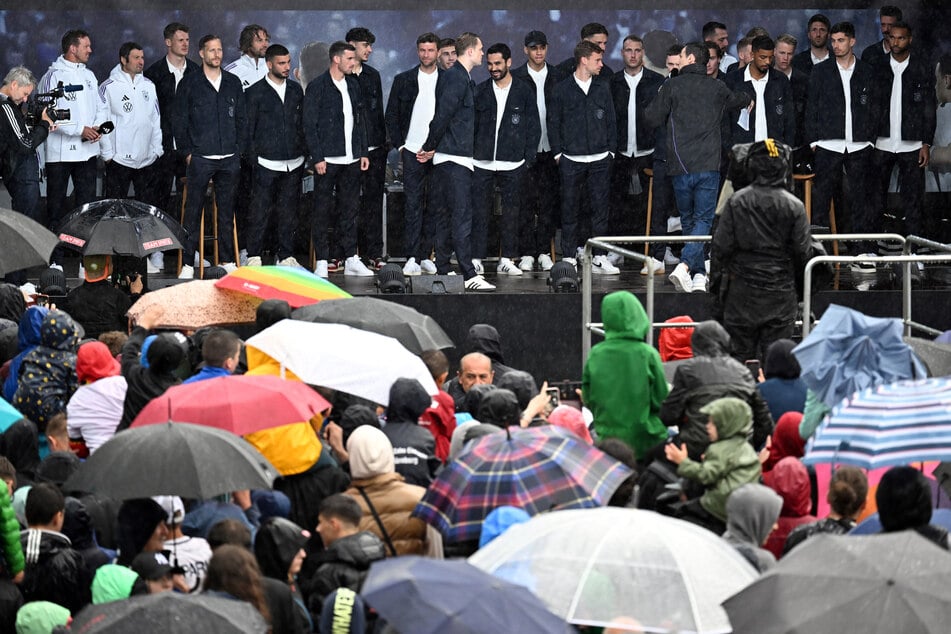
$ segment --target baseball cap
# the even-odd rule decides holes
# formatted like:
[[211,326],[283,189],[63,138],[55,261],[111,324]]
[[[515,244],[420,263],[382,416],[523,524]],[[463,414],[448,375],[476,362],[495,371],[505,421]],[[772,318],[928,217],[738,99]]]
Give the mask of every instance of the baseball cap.
[[181,524],[185,514],[185,510],[183,502],[181,498],[177,496],[153,496],[153,500],[161,506],[165,510],[167,515],[166,524]]
[[172,573],[173,570],[166,557],[162,553],[156,552],[143,552],[136,556],[133,560],[130,567],[135,572],[144,580],[154,581]]
[[548,46],[547,37],[544,32],[533,30],[525,36],[524,44],[526,47],[539,46]]

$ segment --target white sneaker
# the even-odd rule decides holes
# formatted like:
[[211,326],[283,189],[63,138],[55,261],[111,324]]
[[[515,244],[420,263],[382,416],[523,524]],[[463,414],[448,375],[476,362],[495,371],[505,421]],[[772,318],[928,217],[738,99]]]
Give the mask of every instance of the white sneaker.
[[[874,273],[876,269],[875,263],[870,261],[863,261],[861,262],[855,262],[850,265],[850,269],[852,273]],[[872,253],[864,253],[860,256],[873,258],[878,256]]]
[[344,275],[348,276],[371,277],[375,275],[360,259],[358,255],[353,255],[346,259],[344,269]]
[[674,255],[670,247],[666,247],[664,257],[664,264],[670,266],[674,266],[680,263],[680,259]]
[[[278,266],[292,267],[296,267],[303,268],[301,264],[298,262],[294,256],[289,256],[284,259],[277,262]],[[249,265],[251,259],[249,257]]]
[[252,256],[246,258],[244,262],[243,266],[262,266],[262,261],[260,256]]
[[484,268],[481,259],[472,259],[472,264],[478,276],[484,275]]
[[692,292],[706,292],[707,276],[701,273],[693,275],[692,284]]
[[657,275],[665,273],[665,263],[652,257],[649,262],[645,262],[639,274],[645,276],[653,274]]
[[496,290],[496,286],[488,282],[480,275],[476,275],[465,282],[465,287],[467,291],[484,292],[490,292]]
[[624,257],[617,253],[612,252],[608,253],[606,257],[611,264],[618,267],[624,263]]
[[416,261],[415,257],[410,257],[406,262],[402,270],[404,275],[409,276],[416,276],[420,275],[422,271],[420,265]]
[[234,262],[227,262],[218,265],[228,273],[234,272],[238,268]]
[[612,264],[606,255],[598,255],[593,257],[592,262],[592,274],[609,275],[617,275],[620,273],[620,269]]
[[584,257],[584,247],[577,247],[576,252],[576,259],[581,261]]
[[710,272],[711,264],[711,260],[707,258],[704,262],[705,270],[705,275],[709,276]]
[[183,264],[181,270],[180,274],[178,275],[178,279],[189,280],[194,279],[194,268],[186,264]]
[[562,261],[567,262],[573,266],[577,269],[577,259],[575,258],[569,258],[565,257],[567,258],[562,258]]
[[322,278],[326,279],[329,277],[328,270],[328,260],[318,260],[315,267],[314,274]]
[[239,254],[239,261],[242,266],[248,265],[248,253],[247,249],[240,249]]
[[433,275],[437,273],[437,269],[434,263],[431,259],[424,259],[419,263],[422,273],[429,275]]
[[669,275],[669,279],[672,283],[677,291],[690,293],[693,289],[692,282],[687,264],[681,263],[674,268],[673,272]]
[[539,255],[537,259],[539,267],[542,271],[548,271],[553,267],[553,262],[549,254],[545,253]]
[[57,263],[53,263],[51,264],[50,264],[49,268],[59,270],[61,273],[63,270],[63,268],[61,264]]
[[509,258],[502,257],[499,261],[497,269],[497,274],[504,274],[512,276],[520,276],[524,273],[521,268],[515,265],[515,263]]
[[[194,262],[193,268],[199,268],[199,259],[200,257],[199,252],[195,251]],[[207,260],[203,260],[203,266],[206,268],[211,266],[211,262]]]
[[519,270],[526,272],[531,272],[534,267],[534,258],[531,256],[522,256],[519,261]]

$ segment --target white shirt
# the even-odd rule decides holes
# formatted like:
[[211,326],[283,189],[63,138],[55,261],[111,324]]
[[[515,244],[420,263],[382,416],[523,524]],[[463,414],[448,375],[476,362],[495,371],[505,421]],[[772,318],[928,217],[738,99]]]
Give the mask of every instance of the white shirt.
[[503,88],[499,86],[496,82],[493,82],[493,90],[496,101],[496,109],[495,144],[493,152],[493,160],[473,160],[474,166],[484,170],[495,171],[510,171],[519,167],[524,163],[524,159],[519,161],[502,161],[496,160],[498,145],[498,134],[504,114],[505,107],[511,86],[511,82]]
[[622,72],[630,91],[627,108],[628,123],[627,128],[627,147],[620,153],[627,157],[636,157],[645,156],[653,153],[653,149],[638,151],[636,145],[637,136],[636,115],[636,91],[640,81],[643,76],[643,68],[635,75],[631,75],[625,71]]
[[[588,155],[572,155],[564,154],[563,157],[574,162],[585,163],[591,163],[602,160],[610,155],[609,151],[600,153]],[[578,79],[577,74],[571,75],[577,84],[586,95],[588,94],[592,81],[591,76],[586,80],[582,80]]]
[[880,150],[893,153],[901,153],[917,151],[921,149],[922,145],[921,141],[906,141],[902,139],[901,133],[902,111],[902,74],[908,67],[910,56],[902,62],[897,62],[893,57],[889,56],[890,64],[893,74],[893,82],[891,87],[889,121],[889,137],[877,137],[875,147]]
[[762,141],[768,138],[768,130],[766,113],[767,109],[764,102],[764,97],[766,86],[768,82],[769,72],[767,71],[761,79],[752,78],[749,64],[744,71],[744,81],[750,81],[754,90],[756,102],[754,106],[755,113],[754,130],[754,142]]
[[850,82],[854,71],[856,59],[853,55],[852,64],[847,68],[843,68],[838,64],[838,60],[833,60],[839,72],[845,98],[845,139],[824,139],[817,142],[817,146],[827,150],[839,153],[852,153],[873,145],[869,142],[859,142],[853,141],[853,124],[851,106],[851,97]]
[[230,72],[238,77],[244,90],[266,76],[268,71],[265,58],[254,58],[244,53],[241,57],[225,66],[224,70]]
[[200,588],[207,571],[207,566],[212,554],[211,548],[204,538],[184,536],[180,538],[168,540],[164,543],[165,550],[169,551],[169,559],[172,564],[184,568],[185,581],[191,592],[197,592]]
[[810,55],[813,66],[824,61],[829,58],[828,51],[825,57],[817,57],[812,49],[810,49]]
[[406,139],[402,148],[414,153],[419,152],[428,135],[430,124],[435,112],[435,88],[439,73],[435,69],[430,73],[424,73],[421,68],[417,74],[418,94],[414,103]]
[[538,148],[538,152],[549,152],[551,148],[547,130],[547,106],[544,86],[547,78],[548,69],[547,64],[540,70],[536,71],[527,65],[528,76],[534,82],[536,89],[536,101],[541,127],[541,134]]
[[184,75],[185,70],[187,66],[187,61],[183,62],[182,67],[175,67],[166,55],[166,60],[169,72],[174,75],[175,79],[175,85],[176,91],[180,81]]
[[738,59],[727,53],[725,53],[719,65],[719,69],[726,74],[728,68],[734,63],[738,63]]
[[[303,155],[294,159],[282,160],[270,160],[262,157],[258,157],[258,164],[267,169],[279,172],[291,172],[303,165],[304,159]],[[270,75],[266,75],[265,80],[277,93],[282,103],[285,101],[286,89],[286,81],[278,84],[271,79]]]
[[346,79],[346,75],[339,80],[331,78],[332,82],[340,93],[342,98],[344,121],[344,135],[346,154],[341,156],[325,157],[326,163],[346,165],[356,162],[360,157],[353,157],[352,144],[354,120],[354,115],[350,99]]

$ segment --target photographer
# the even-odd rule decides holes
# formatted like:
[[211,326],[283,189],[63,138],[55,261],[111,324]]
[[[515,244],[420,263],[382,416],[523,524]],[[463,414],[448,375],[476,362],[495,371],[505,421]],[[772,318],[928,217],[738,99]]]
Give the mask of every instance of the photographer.
[[97,338],[104,332],[118,330],[124,332],[128,331],[127,311],[144,290],[141,275],[133,274],[123,280],[128,284],[129,294],[114,285],[110,277],[113,272],[112,257],[107,255],[89,255],[83,257],[85,277],[83,284],[69,292],[63,307],[85,330],[86,338]]

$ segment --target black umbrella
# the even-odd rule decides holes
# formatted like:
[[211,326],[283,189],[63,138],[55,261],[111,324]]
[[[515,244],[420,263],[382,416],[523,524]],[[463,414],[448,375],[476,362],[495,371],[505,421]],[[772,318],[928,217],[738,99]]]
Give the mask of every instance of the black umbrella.
[[81,251],[85,255],[120,255],[143,257],[153,252],[180,249],[186,234],[180,223],[153,206],[131,199],[107,199],[83,205],[71,213],[63,220],[58,229],[59,239],[71,248]]
[[925,633],[948,632],[948,616],[951,612],[951,554],[912,530],[896,533],[862,536],[816,535],[788,554],[769,572],[723,603],[735,633],[775,634],[799,632],[860,632],[864,634]]
[[424,351],[453,347],[454,343],[434,319],[411,308],[394,302],[368,297],[354,297],[321,302],[302,307],[292,313],[292,319],[316,323],[337,323],[395,338],[409,350],[418,355]]
[[47,264],[52,253],[58,242],[54,234],[38,223],[23,214],[0,207],[0,268],[0,275],[28,268]]
[[257,450],[240,437],[219,429],[185,423],[170,423],[128,429],[117,434],[97,449],[66,483],[64,490],[98,493],[116,499],[127,499],[163,495],[176,495],[187,498],[208,499],[218,495],[245,489],[270,489],[278,472]]
[[85,634],[96,634],[138,632],[200,632],[204,634],[263,633],[268,631],[268,627],[259,612],[247,602],[204,594],[186,595],[173,592],[164,592],[156,594],[137,596],[129,599],[88,606],[78,613],[71,623],[69,631]]

